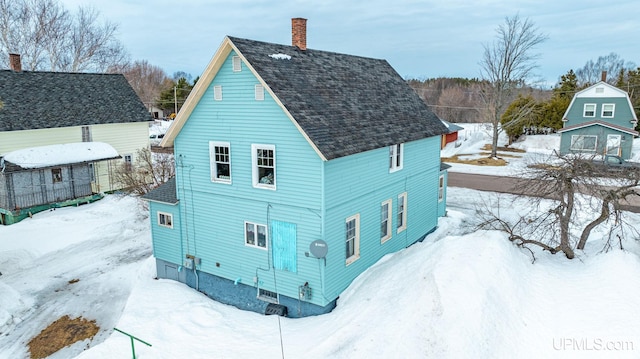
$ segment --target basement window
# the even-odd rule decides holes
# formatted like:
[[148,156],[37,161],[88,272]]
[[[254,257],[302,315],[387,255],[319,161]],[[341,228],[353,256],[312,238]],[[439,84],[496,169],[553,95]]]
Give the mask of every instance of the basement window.
[[258,289],[258,294],[257,298],[261,300],[273,303],[279,303],[278,298],[278,294],[274,292],[265,289],[259,288]]

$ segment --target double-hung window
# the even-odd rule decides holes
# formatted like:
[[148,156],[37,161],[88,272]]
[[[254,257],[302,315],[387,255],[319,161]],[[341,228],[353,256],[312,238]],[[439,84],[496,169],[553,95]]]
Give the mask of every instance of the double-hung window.
[[444,175],[440,175],[439,177],[438,196],[438,202],[439,202],[443,201],[444,197],[445,183],[444,179]]
[[210,152],[211,182],[231,183],[230,144],[226,142],[209,141]]
[[172,214],[161,212],[157,212],[158,221],[158,225],[163,227],[172,228],[173,228]]
[[584,112],[583,116],[586,117],[595,117],[596,105],[597,104],[584,104]]
[[253,186],[259,188],[276,189],[276,168],[275,147],[274,145],[252,144],[252,168]]
[[614,116],[615,104],[603,104],[602,106],[602,110],[601,117],[606,118],[613,118]]
[[392,203],[391,198],[381,203],[380,231],[381,243],[382,243],[391,238],[392,234],[391,232],[392,226]]
[[360,239],[359,234],[360,234],[359,213],[346,219],[345,226],[346,261],[346,265],[348,265],[359,259],[359,243]]
[[407,227],[407,192],[398,195],[397,210],[397,233],[404,231]]
[[264,249],[267,249],[267,229],[266,225],[259,224],[250,222],[245,222],[245,243],[247,246],[251,246]]
[[389,172],[394,172],[403,169],[403,144],[397,144],[389,147]]

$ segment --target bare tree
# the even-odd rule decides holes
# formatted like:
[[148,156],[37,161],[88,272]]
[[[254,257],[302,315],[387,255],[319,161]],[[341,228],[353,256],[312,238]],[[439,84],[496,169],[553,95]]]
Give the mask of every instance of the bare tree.
[[123,66],[118,68],[112,68],[108,71],[113,72],[123,73],[129,83],[143,103],[147,106],[151,106],[158,98],[165,85],[166,81],[169,79],[165,72],[160,67],[152,65],[146,60],[136,61],[132,64]]
[[528,19],[521,19],[518,15],[505,18],[505,23],[498,27],[496,38],[493,43],[484,45],[484,54],[480,63],[482,76],[486,83],[481,92],[485,105],[484,117],[493,125],[493,131],[491,157],[496,157],[498,137],[500,130],[499,124],[501,115],[510,101],[513,90],[524,86],[526,82],[533,74],[539,55],[531,53],[535,47],[547,39],[546,35],[542,35],[532,21]]
[[99,12],[89,7],[80,7],[75,15],[71,14],[56,0],[0,0],[0,65],[8,66],[8,53],[20,53],[24,70],[42,70],[75,72],[88,71],[105,72],[110,66],[127,61],[128,55],[116,37],[117,26],[107,21],[99,24]]
[[636,65],[632,62],[627,62],[617,54],[612,52],[608,55],[598,57],[597,61],[590,60],[581,68],[577,69],[575,73],[579,86],[583,86],[585,87],[599,82],[602,78],[603,71],[605,74],[605,81],[610,84],[615,85],[617,78],[621,71],[632,70]]
[[136,156],[136,160],[133,166],[124,163],[116,169],[114,176],[115,180],[128,192],[137,195],[142,195],[159,186],[175,176],[175,167],[173,154],[165,153],[152,153],[148,147],[137,151]]
[[[520,246],[536,245],[552,253],[563,252],[568,259],[575,258],[575,250],[583,250],[593,230],[604,223],[608,223],[609,240],[606,246],[610,246],[611,241],[616,238],[620,241],[625,235],[638,235],[635,225],[626,222],[622,209],[628,197],[638,195],[635,188],[640,182],[640,168],[627,168],[614,173],[602,166],[596,166],[591,159],[581,156],[556,156],[553,166],[546,161],[529,168],[528,176],[520,181],[518,188],[522,188],[521,196],[529,196],[531,212],[508,218],[495,210],[496,205],[486,206],[477,212],[483,218],[479,228],[501,230],[507,232],[510,240]],[[611,183],[606,186],[602,184],[602,177],[607,177]],[[592,217],[584,220],[586,213],[593,213]],[[543,198],[552,199],[545,202]]]

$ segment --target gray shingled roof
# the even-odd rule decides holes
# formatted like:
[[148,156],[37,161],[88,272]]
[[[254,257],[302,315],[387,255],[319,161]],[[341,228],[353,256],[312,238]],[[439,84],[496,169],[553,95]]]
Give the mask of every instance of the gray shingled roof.
[[176,188],[175,177],[169,180],[155,189],[145,194],[140,198],[147,200],[161,202],[170,204],[174,204],[178,203],[176,192]]
[[[309,49],[303,51],[295,47],[230,37],[231,41],[272,90],[320,151],[328,160],[383,147],[447,133],[447,129],[407,83],[385,60],[375,59]],[[268,55],[283,54],[291,56],[289,60]]]
[[8,131],[104,124],[151,121],[152,118],[123,75],[119,74],[65,73],[0,70],[0,100],[4,105],[0,112],[0,131]]

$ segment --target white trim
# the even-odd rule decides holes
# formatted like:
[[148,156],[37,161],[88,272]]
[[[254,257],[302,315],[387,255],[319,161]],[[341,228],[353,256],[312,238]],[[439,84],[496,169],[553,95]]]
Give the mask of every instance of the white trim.
[[[601,113],[601,117],[604,118],[613,118],[615,114],[615,104],[611,103],[603,103],[602,106]],[[611,106],[611,115],[609,116],[605,116],[605,106]]]
[[[276,150],[275,145],[265,144],[252,144],[251,147],[252,169],[252,183],[254,188],[261,188],[275,190],[277,185],[276,154]],[[269,169],[269,167],[273,168],[272,178],[270,179],[272,183],[267,183],[267,175],[259,179],[258,158],[257,151],[260,150],[272,151],[272,159],[273,163],[272,166],[261,166]]]
[[[232,183],[231,160],[231,151],[229,142],[215,141],[209,141],[210,172],[211,180],[212,182],[230,184]],[[218,162],[216,158],[216,153],[215,151],[216,147],[226,147],[228,151],[228,162]],[[218,170],[218,163],[224,164],[228,164],[229,170],[229,174],[228,178],[219,177]]]
[[438,188],[438,202],[442,202],[444,199],[445,184],[444,175],[440,175],[439,177]]
[[233,72],[241,72],[242,68],[242,62],[240,56],[234,55],[236,56],[232,56],[232,66]]
[[382,232],[381,233],[381,243],[388,241],[392,236],[392,226],[393,218],[392,214],[393,210],[392,205],[392,199],[389,199],[382,202],[380,207],[381,213],[380,221],[380,225],[381,232],[382,230],[382,221],[384,220],[382,216],[382,210],[386,204],[387,207],[386,226],[386,235],[382,237]]
[[264,101],[265,98],[264,93],[264,86],[261,84],[256,84],[254,87],[254,92],[255,100],[258,101]]
[[[248,221],[244,221],[243,229],[244,235],[243,234],[245,246],[264,250],[268,250],[268,228],[266,225]],[[264,227],[265,235],[265,246],[263,247],[258,245],[258,226]],[[248,243],[247,239],[247,225],[250,224],[254,226],[254,244]]]
[[[583,107],[583,117],[587,118],[591,118],[595,117],[597,106],[595,103],[585,103]],[[592,109],[593,114],[591,115],[587,115],[587,106],[593,106],[593,111]]]
[[217,101],[222,101],[222,86],[220,85],[215,85],[213,88],[214,96],[214,100]]
[[396,222],[397,230],[397,234],[407,229],[407,192],[404,192],[398,195],[397,212],[397,224]]
[[[574,151],[589,152],[595,152],[597,148],[598,142],[598,136],[596,135],[571,135],[571,137],[570,150]],[[574,148],[574,144],[578,139],[582,138],[583,139],[588,137],[592,137],[595,138],[594,147],[593,149],[585,149],[584,146],[584,140],[582,141],[583,147],[584,148]]]
[[395,172],[401,170],[403,167],[404,149],[404,145],[403,143],[389,146],[389,173]]
[[[173,215],[170,213],[158,211],[157,214],[157,222],[158,226],[168,228],[173,228]],[[163,215],[165,217],[164,222],[164,224],[162,220],[161,219]]]
[[347,266],[354,262],[360,258],[359,244],[360,244],[360,214],[356,214],[352,216],[345,219],[345,243],[349,239],[347,231],[346,224],[354,220],[354,229],[355,231],[353,239],[354,243],[353,249],[353,253],[350,257],[346,257],[347,253],[345,252],[346,259],[345,263]]

